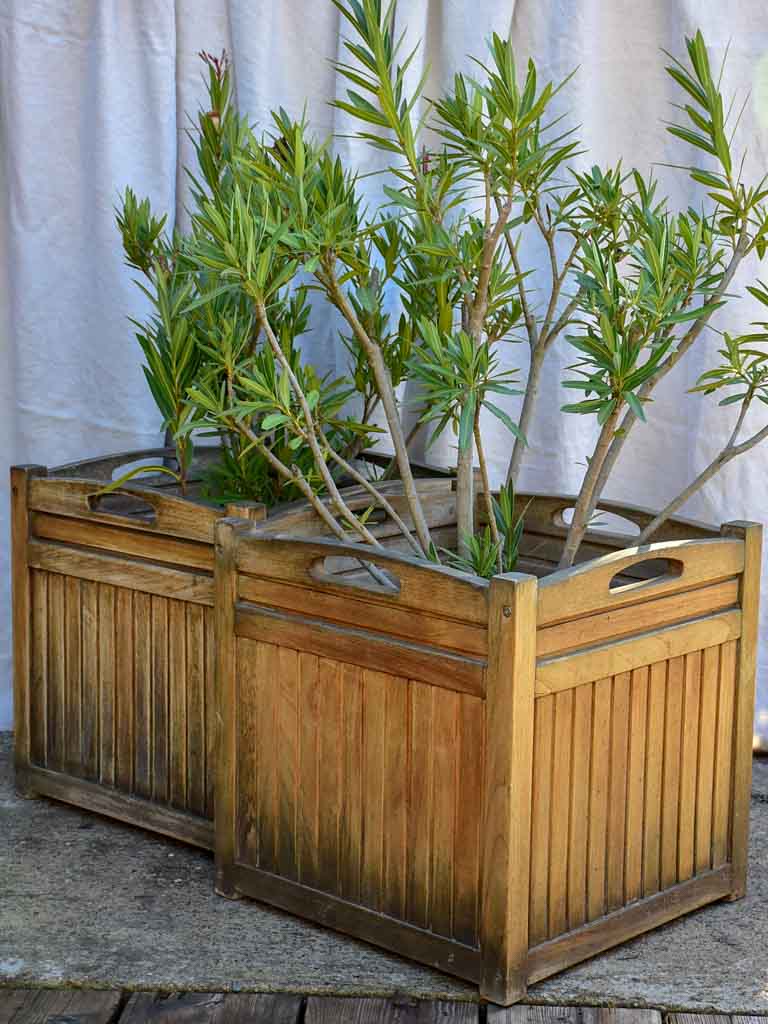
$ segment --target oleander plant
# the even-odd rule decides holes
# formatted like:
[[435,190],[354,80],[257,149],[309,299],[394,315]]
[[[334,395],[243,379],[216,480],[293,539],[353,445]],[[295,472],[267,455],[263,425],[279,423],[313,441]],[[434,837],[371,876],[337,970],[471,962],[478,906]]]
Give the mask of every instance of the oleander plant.
[[[485,576],[515,568],[523,511],[515,508],[515,490],[551,349],[565,345],[574,357],[561,386],[572,396],[561,413],[596,418],[596,441],[583,458],[585,467],[560,565],[572,565],[619,456],[651,412],[656,386],[709,333],[715,312],[739,300],[729,292],[738,266],[753,253],[762,258],[768,245],[767,182],[746,182],[731,143],[738,113],[725,103],[700,32],[687,41],[683,60],[670,56],[667,71],[679,89],[678,117],[667,129],[698,159],[683,169],[701,190],[696,205],[675,211],[653,177],[617,165],[588,169],[576,130],[565,126],[553,101],[570,82],[542,83],[533,62],[518,68],[510,41],[493,34],[485,60],[474,60],[474,74],[457,73],[447,94],[431,101],[423,95],[424,79],[409,89],[413,56],[394,35],[393,8],[377,0],[333,0],[349,26],[348,61],[335,64],[349,90],[334,105],[353,117],[358,137],[386,155],[378,205],[363,197],[359,174],[314,136],[307,121],[277,110],[267,131],[257,131],[237,109],[228,59],[204,54],[210,100],[192,127],[198,168],[189,173],[191,226],[187,233],[167,234],[165,220],[127,189],[117,212],[125,253],[153,307],[150,318],[136,325],[147,381],[176,447],[183,486],[196,437],[214,434],[221,440],[221,460],[207,481],[211,497],[224,501],[242,495],[269,503],[305,498],[335,536],[378,545],[363,515],[346,504],[343,483],[356,483],[398,525],[414,554]],[[734,420],[729,442],[641,534],[642,544],[725,464],[763,441],[768,427],[747,430],[748,412],[768,403],[768,322],[745,335],[722,332],[718,358],[700,378],[690,400],[717,401]],[[454,438],[458,551],[440,550],[431,538],[408,453],[419,429]],[[299,343],[309,326],[310,306],[332,306],[349,365],[343,377],[322,376]],[[496,494],[491,486],[480,419],[493,416],[510,441],[506,482]],[[548,287],[536,286],[522,253],[536,251],[531,235],[543,242],[548,262]],[[360,454],[382,436],[392,449],[392,466],[376,474]],[[387,498],[381,478],[399,477],[409,513],[401,517]],[[747,290],[768,313],[768,287],[757,280]],[[476,486],[487,513],[476,523]]]

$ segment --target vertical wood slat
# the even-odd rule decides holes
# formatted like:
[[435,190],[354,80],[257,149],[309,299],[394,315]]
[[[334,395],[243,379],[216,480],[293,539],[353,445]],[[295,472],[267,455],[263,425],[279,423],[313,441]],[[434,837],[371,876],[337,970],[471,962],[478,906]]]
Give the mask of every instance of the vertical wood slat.
[[548,914],[550,835],[552,784],[553,731],[555,698],[553,694],[535,699],[533,754],[531,851],[529,911],[529,937],[532,945],[542,942],[548,937]]
[[133,592],[124,588],[117,588],[115,602],[115,667],[116,770],[115,775],[116,786],[126,792],[133,792],[134,752],[134,651]]
[[736,899],[745,895],[747,869],[752,768],[752,746],[758,637],[758,625],[762,552],[762,526],[756,523],[732,522],[722,528],[723,535],[743,539],[745,556],[739,596],[742,613],[742,629],[738,644],[738,650],[734,718],[733,783],[731,793],[732,813],[730,843],[730,852],[733,869],[733,886],[731,898]]
[[363,709],[363,786],[364,823],[363,828],[363,864],[361,884],[361,896],[363,904],[379,911],[383,881],[383,858],[382,839],[384,831],[385,729],[387,676],[367,669],[363,671],[364,686]]
[[698,651],[685,655],[684,684],[682,723],[680,796],[678,836],[678,881],[685,881],[693,876],[695,863],[696,798],[698,786],[698,765],[702,654]]
[[253,712],[256,718],[258,752],[257,769],[258,804],[255,810],[258,835],[258,866],[264,870],[274,872],[277,868],[277,824],[276,820],[277,802],[277,767],[278,751],[276,740],[278,693],[278,648],[270,643],[258,642],[256,650],[255,680],[256,702]]
[[550,825],[550,852],[548,908],[548,933],[551,937],[567,930],[567,885],[569,846],[569,823],[573,745],[572,731],[573,721],[574,691],[570,689],[555,694]]
[[215,631],[215,608],[204,608],[205,665],[204,672],[205,683],[204,692],[205,722],[205,800],[204,815],[213,820],[215,811],[215,786],[216,740],[217,725],[216,720],[216,654]]
[[179,809],[186,809],[188,796],[187,745],[187,648],[186,607],[184,602],[169,598],[168,607],[168,673],[170,726],[169,731],[169,797],[171,805]]
[[82,758],[82,630],[81,579],[70,576],[64,576],[64,703],[65,707],[64,744],[64,770],[69,774],[79,777],[83,775]]
[[339,872],[340,896],[352,902],[359,902],[361,887],[363,803],[362,759],[363,755],[362,671],[358,666],[344,665],[342,669],[342,728],[344,740],[342,772],[343,780],[342,808],[339,841]]
[[666,713],[667,671],[667,661],[652,664],[649,671],[647,731],[648,743],[646,760],[645,813],[643,851],[643,895],[647,897],[658,892],[661,885],[660,865],[661,858],[662,804],[663,778],[664,736]]
[[384,778],[384,817],[385,827],[383,856],[384,899],[382,908],[384,912],[401,919],[405,914],[406,902],[407,803],[408,750],[409,742],[409,697],[408,680],[390,676],[386,694],[385,765]]
[[648,712],[649,666],[632,671],[629,719],[629,746],[627,772],[626,849],[624,891],[625,900],[629,902],[640,898],[643,891],[643,856],[647,744],[646,731]]
[[97,781],[99,777],[99,732],[100,710],[99,661],[99,625],[98,584],[91,581],[83,581],[82,586],[82,747],[83,769],[85,777],[91,781]]
[[319,658],[311,654],[301,653],[298,658],[299,672],[299,781],[299,809],[297,817],[297,852],[300,882],[309,886],[316,886],[319,875],[319,852],[318,848],[319,824],[318,728],[321,705],[318,682],[319,670]]
[[186,645],[187,727],[187,809],[198,815],[204,814],[206,801],[205,780],[205,761],[206,751],[205,728],[205,652],[204,609],[199,604],[186,603],[186,625],[187,641]]
[[432,823],[435,780],[434,735],[434,700],[437,692],[434,687],[413,680],[410,685],[412,758],[411,762],[409,802],[412,812],[409,828],[407,912],[409,921],[425,929],[429,927],[432,892]]
[[568,928],[574,929],[584,924],[587,918],[587,883],[589,802],[593,692],[593,686],[589,684],[574,689],[573,747],[572,754],[572,776],[570,814],[568,880]]
[[508,1004],[525,994],[529,936],[528,913],[531,849],[531,820],[536,654],[537,578],[512,574],[492,579],[489,590],[488,643],[489,655],[486,676],[486,743],[484,785],[481,921],[482,967],[480,993],[488,999]]
[[[484,750],[484,705],[482,701],[468,695],[459,695],[459,707],[457,755],[458,759],[457,798],[457,814],[454,851],[453,938],[468,945],[476,944],[478,935],[480,854],[482,823],[482,757]],[[413,808],[412,815],[424,813],[421,807]]]
[[669,659],[667,673],[666,716],[664,735],[663,787],[660,882],[663,889],[676,884],[678,868],[678,836],[680,801],[680,758],[681,754],[685,659],[681,656]]
[[[259,754],[259,725],[258,642],[239,638],[236,644],[236,663],[233,667],[233,702],[237,709],[230,720],[222,721],[221,725],[226,735],[236,722],[235,730],[232,742],[236,743],[236,763],[232,761],[235,755],[225,752],[219,762],[228,777],[232,774],[231,790],[228,798],[236,808],[238,832],[229,863],[241,858],[246,863],[259,864],[258,808],[259,790],[258,758]],[[216,831],[218,836],[219,822],[228,809],[227,803],[221,804],[221,785],[217,789],[216,812]],[[224,842],[229,842],[229,826],[222,828]],[[221,859],[217,845],[217,862]]]
[[31,667],[32,627],[31,582],[27,556],[30,523],[28,501],[30,478],[47,475],[45,466],[12,466],[10,474],[11,520],[11,563],[13,650],[14,720],[15,737],[14,744],[14,761],[21,780],[30,763],[31,745]]
[[134,697],[133,720],[134,746],[133,752],[134,770],[133,792],[139,797],[150,798],[152,794],[152,763],[153,759],[152,742],[152,641],[151,598],[148,594],[136,591],[133,595],[134,663]]
[[595,681],[591,744],[592,748],[592,763],[590,773],[589,847],[587,885],[587,906],[588,920],[593,920],[603,915],[606,903],[607,868],[606,852],[608,821],[608,805],[609,783],[607,767],[610,762],[610,740],[612,680],[607,678]]
[[[214,829],[216,874],[215,887],[218,893],[225,896],[237,895],[231,873],[245,843],[238,831],[247,820],[238,801],[254,796],[256,772],[247,770],[253,747],[248,733],[242,743],[243,719],[250,725],[251,717],[248,711],[256,706],[252,698],[249,703],[244,700],[243,688],[249,686],[252,658],[240,658],[241,650],[249,641],[237,641],[234,630],[235,604],[237,593],[237,578],[235,560],[237,539],[236,524],[226,518],[216,524],[214,535],[215,557],[214,577],[215,609],[214,633],[217,652],[215,664],[216,673],[214,684],[217,697],[217,747],[215,821]],[[238,771],[242,774],[243,784],[238,787]],[[169,628],[173,621],[169,614]]]
[[48,671],[47,716],[47,734],[48,742],[47,763],[52,770],[64,770],[65,738],[65,627],[64,596],[64,577],[57,573],[51,573],[48,580],[48,648],[47,657]]
[[721,867],[729,861],[731,793],[733,774],[733,745],[737,641],[731,641],[721,646],[720,668],[718,686],[718,702],[715,771],[713,802],[712,848],[713,868]]
[[47,702],[48,678],[48,573],[36,570],[32,574],[31,617],[31,647],[29,694],[30,761],[44,767],[47,763]]
[[168,613],[168,601],[163,597],[151,596],[151,603],[151,674],[151,701],[152,727],[151,731],[152,751],[152,796],[155,801],[164,803],[170,800],[169,779],[169,658]]
[[319,874],[318,885],[324,891],[334,894],[338,892],[338,859],[341,805],[342,778],[341,774],[342,728],[341,705],[341,663],[320,657],[318,664],[318,686],[321,711],[317,749],[319,794],[318,839],[319,850],[318,863]]
[[298,754],[299,750],[298,729],[298,656],[296,651],[280,648],[278,652],[278,664],[276,741],[279,754],[277,769],[277,841],[276,860],[279,873],[283,876],[294,880],[298,879],[297,846],[296,834],[297,828]]
[[458,695],[448,691],[435,692],[433,712],[434,716],[433,739],[435,783],[432,807],[432,862],[430,872],[431,882],[430,925],[432,931],[450,938],[453,929],[454,839],[456,824],[456,781],[459,768],[457,754]]
[[624,904],[624,876],[626,832],[628,747],[629,743],[630,673],[626,672],[615,676],[613,680],[611,723],[606,869],[606,905],[609,913]]
[[699,873],[710,869],[712,862],[712,836],[714,779],[716,752],[717,706],[720,647],[713,647],[703,650],[700,701],[698,775],[696,802],[695,869]]
[[99,779],[102,784],[111,786],[115,785],[116,739],[116,672],[115,649],[116,628],[115,601],[116,592],[114,587],[99,583],[98,588],[98,633],[100,708],[99,743]]

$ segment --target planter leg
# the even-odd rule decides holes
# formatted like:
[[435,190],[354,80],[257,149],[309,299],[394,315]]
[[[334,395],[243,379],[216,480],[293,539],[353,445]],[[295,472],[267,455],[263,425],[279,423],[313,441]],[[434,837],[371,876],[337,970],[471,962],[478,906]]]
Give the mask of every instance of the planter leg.
[[27,777],[27,773],[22,770],[17,770],[15,780],[15,791],[17,796],[22,799],[29,800],[34,800],[41,799],[42,795],[35,788],[33,784]]
[[224,898],[234,901],[242,899],[242,895],[237,890],[235,886],[224,870],[217,869],[215,879],[214,889],[216,894]]
[[527,986],[522,978],[518,979],[505,979],[500,975],[495,979],[485,977],[479,988],[479,993],[482,999],[487,1000],[489,1003],[504,1007],[508,1007],[522,1000],[527,995]]

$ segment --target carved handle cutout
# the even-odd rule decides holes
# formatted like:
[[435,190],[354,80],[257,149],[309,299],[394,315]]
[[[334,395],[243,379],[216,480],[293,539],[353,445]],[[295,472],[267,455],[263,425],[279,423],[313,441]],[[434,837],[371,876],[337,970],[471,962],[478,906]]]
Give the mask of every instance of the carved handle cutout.
[[87,499],[88,506],[91,512],[111,515],[133,520],[139,520],[144,523],[155,523],[157,518],[156,510],[147,500],[131,493],[119,491],[115,491],[107,493],[89,495]]
[[315,560],[310,567],[309,572],[312,578],[320,583],[327,583],[391,597],[398,597],[401,588],[399,578],[390,571],[367,559],[348,557],[328,556]]
[[624,568],[613,576],[608,587],[611,593],[624,593],[629,589],[636,589],[649,587],[681,576],[684,568],[682,561],[668,558],[646,558],[638,561]]

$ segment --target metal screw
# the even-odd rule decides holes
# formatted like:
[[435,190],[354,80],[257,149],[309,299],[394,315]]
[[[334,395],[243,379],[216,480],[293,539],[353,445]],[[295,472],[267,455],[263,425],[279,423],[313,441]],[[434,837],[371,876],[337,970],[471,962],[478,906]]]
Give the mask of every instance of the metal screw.
[[510,606],[503,606],[503,615],[506,617],[511,617],[512,613],[512,610]]

